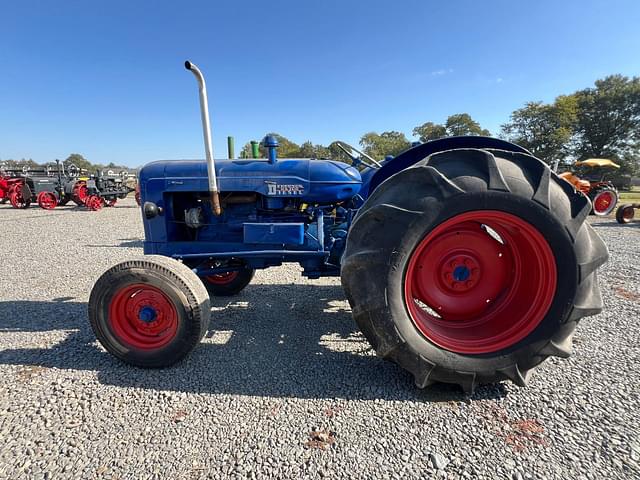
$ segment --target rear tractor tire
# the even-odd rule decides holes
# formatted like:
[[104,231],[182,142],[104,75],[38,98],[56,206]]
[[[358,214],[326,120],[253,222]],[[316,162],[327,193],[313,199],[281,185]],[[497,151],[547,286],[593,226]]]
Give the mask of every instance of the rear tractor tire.
[[591,209],[590,201],[536,158],[526,154],[498,150],[460,149],[436,153],[386,180],[371,195],[357,214],[349,234],[342,265],[342,283],[358,326],[380,356],[393,361],[413,375],[417,386],[423,388],[435,382],[459,384],[470,395],[476,386],[508,379],[524,387],[533,368],[550,356],[567,357],[571,354],[573,332],[580,318],[599,313],[603,307],[595,271],[609,258],[606,246],[585,220]]
[[86,200],[89,195],[88,188],[85,181],[77,180],[73,186],[71,196],[72,201],[78,206],[84,206]]
[[199,342],[207,331],[210,315],[209,295],[197,275],[182,263],[170,258],[159,256],[146,256],[141,259],[126,261],[112,267],[99,278],[90,295],[88,311],[91,326],[97,338],[106,350],[121,360],[135,366],[153,368],[170,366],[185,357]]
[[30,188],[25,182],[21,184],[17,184],[12,187],[9,194],[9,200],[12,206],[17,209],[26,209],[30,207],[32,196],[32,192]]

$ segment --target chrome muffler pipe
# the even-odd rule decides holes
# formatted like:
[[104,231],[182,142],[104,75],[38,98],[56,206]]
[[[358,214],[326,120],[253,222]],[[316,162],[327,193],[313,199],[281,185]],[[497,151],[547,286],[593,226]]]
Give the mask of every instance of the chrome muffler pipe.
[[185,68],[193,73],[197,80],[199,85],[199,96],[204,140],[208,174],[208,183],[213,213],[218,216],[221,214],[221,208],[213,152],[213,147],[211,137],[211,132],[208,108],[208,104],[206,86],[204,76],[197,66],[189,61],[185,61]]

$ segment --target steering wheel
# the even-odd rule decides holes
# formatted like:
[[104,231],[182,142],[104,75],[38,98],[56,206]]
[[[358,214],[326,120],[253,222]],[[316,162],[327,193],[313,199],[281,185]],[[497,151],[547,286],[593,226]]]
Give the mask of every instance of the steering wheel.
[[[359,164],[362,164],[370,168],[377,169],[381,167],[380,163],[370,156],[345,142],[343,146],[343,142],[336,142],[336,144],[345,154],[351,158],[353,167]],[[374,163],[372,164],[364,161],[361,157],[364,157]]]
[[79,169],[76,165],[72,164],[71,164],[67,166],[67,169],[69,176],[74,177],[80,176],[79,175]]

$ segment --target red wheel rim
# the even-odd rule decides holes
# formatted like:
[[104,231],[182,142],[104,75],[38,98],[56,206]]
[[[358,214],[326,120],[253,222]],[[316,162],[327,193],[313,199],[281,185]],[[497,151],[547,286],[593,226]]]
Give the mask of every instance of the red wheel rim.
[[15,184],[10,192],[9,198],[10,202],[14,208],[20,209],[24,209],[28,207],[30,202],[25,199],[23,195],[23,184]]
[[37,200],[40,207],[44,209],[49,210],[54,209],[57,205],[57,199],[55,195],[51,192],[41,192],[38,196]]
[[24,205],[22,201],[21,195],[15,191],[15,188],[14,191],[10,193],[9,198],[11,204],[14,208],[19,209],[23,208]]
[[630,206],[623,209],[622,214],[623,219],[627,221],[631,221],[634,217],[635,212],[634,211],[634,207]]
[[90,210],[95,211],[99,210],[103,207],[104,203],[104,200],[100,197],[96,195],[90,195],[86,198],[85,202],[85,206]]
[[481,210],[457,215],[439,225],[418,244],[411,256],[405,275],[404,291],[406,304],[413,323],[427,339],[441,347],[457,353],[472,354],[490,353],[510,347],[525,338],[540,324],[550,308],[556,290],[557,274],[554,255],[543,235],[529,223],[512,214],[499,211]]
[[113,207],[115,206],[117,202],[117,198],[113,198],[105,201],[105,206],[109,207]]
[[594,201],[593,208],[596,213],[605,213],[613,208],[615,200],[613,193],[609,191],[604,191],[597,195]]
[[123,288],[114,295],[109,306],[109,323],[114,334],[124,343],[134,348],[148,350],[161,348],[169,343],[176,336],[178,328],[178,316],[177,311],[173,303],[166,294],[156,287],[144,284],[135,284]]
[[88,189],[85,182],[79,181],[74,184],[72,195],[78,203],[84,204],[88,196]]
[[232,271],[219,274],[204,276],[208,283],[216,285],[225,285],[231,282],[236,279],[239,274],[239,271]]

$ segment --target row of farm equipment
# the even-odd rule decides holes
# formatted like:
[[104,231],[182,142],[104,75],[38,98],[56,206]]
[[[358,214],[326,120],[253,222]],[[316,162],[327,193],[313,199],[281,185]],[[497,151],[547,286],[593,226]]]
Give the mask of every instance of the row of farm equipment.
[[51,210],[57,207],[67,205],[69,201],[93,211],[99,210],[104,207],[112,207],[116,205],[118,199],[123,199],[131,192],[136,190],[131,181],[130,174],[124,171],[119,173],[98,171],[93,175],[73,165],[66,167],[60,161],[55,164],[33,169],[29,168],[15,169],[0,166],[0,203],[9,202],[14,208],[21,209],[29,208],[32,204],[36,204],[42,209]]

